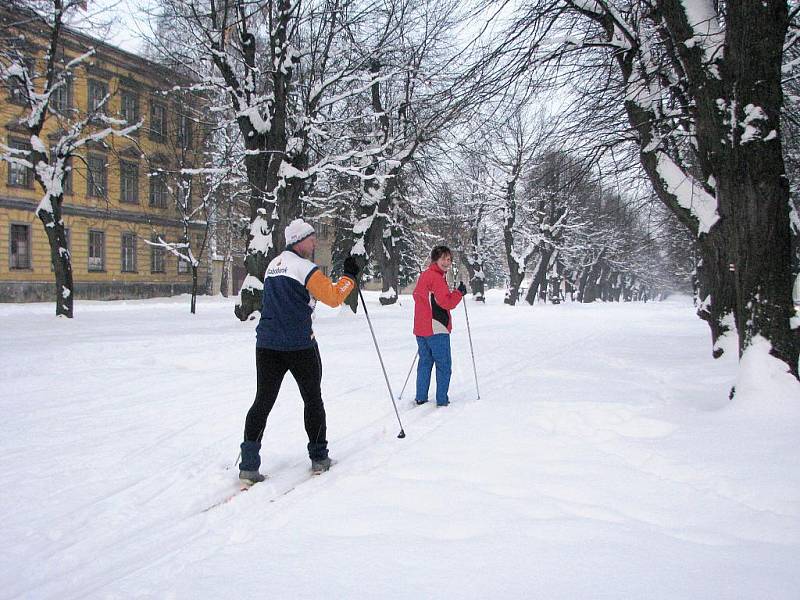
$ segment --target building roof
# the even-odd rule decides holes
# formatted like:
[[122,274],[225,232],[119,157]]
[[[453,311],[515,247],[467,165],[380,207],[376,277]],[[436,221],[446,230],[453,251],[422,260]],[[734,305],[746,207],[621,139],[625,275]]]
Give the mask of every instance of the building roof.
[[[133,71],[137,73],[147,73],[148,79],[164,83],[171,87],[177,84],[190,84],[194,81],[187,76],[161,64],[134,53],[122,49],[67,25],[61,25],[65,34],[61,39],[62,46],[83,53],[89,46],[97,49],[96,58],[113,64],[121,69]],[[16,6],[0,6],[0,30],[15,28],[26,31],[41,39],[48,39],[50,30],[44,16],[16,3]],[[26,12],[30,18],[25,20]]]

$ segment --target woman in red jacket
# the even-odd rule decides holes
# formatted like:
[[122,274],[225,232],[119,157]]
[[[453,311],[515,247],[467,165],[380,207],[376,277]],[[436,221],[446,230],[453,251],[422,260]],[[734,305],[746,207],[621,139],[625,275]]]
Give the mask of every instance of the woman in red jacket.
[[413,293],[415,303],[414,324],[414,333],[417,339],[419,360],[417,373],[416,404],[423,404],[428,401],[428,396],[432,367],[436,365],[436,396],[437,406],[445,406],[449,404],[448,391],[451,374],[451,364],[450,333],[452,329],[450,310],[456,307],[466,293],[466,287],[462,281],[456,290],[450,291],[445,276],[452,263],[452,254],[447,246],[435,246],[431,253],[431,265],[420,276]]

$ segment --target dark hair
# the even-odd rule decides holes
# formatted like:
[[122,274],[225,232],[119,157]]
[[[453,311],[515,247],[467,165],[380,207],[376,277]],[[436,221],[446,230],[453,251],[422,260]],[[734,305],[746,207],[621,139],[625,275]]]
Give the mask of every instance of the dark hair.
[[431,252],[431,260],[434,262],[444,255],[450,255],[452,258],[452,252],[448,247],[443,245],[439,245],[434,247]]

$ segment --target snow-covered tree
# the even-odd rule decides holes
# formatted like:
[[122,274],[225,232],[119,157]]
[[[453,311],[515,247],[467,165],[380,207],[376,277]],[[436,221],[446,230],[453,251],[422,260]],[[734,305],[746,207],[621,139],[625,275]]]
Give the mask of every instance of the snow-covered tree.
[[[0,8],[0,81],[9,86],[13,102],[21,106],[22,112],[18,123],[29,135],[29,147],[19,148],[0,143],[0,158],[14,168],[31,171],[43,194],[36,211],[47,235],[55,279],[56,301],[56,314],[72,318],[74,306],[74,290],[71,260],[62,215],[65,182],[75,160],[83,160],[81,152],[88,143],[99,143],[112,136],[126,136],[141,126],[141,122],[131,123],[107,115],[109,95],[99,98],[84,110],[68,101],[69,82],[77,68],[92,60],[96,49],[91,46],[81,47],[74,56],[67,55],[65,40],[68,24],[77,11],[86,9],[85,0],[13,0],[10,7]],[[83,20],[91,22],[91,15],[84,15]],[[36,51],[40,45],[44,47],[44,52]]]
[[[161,91],[164,96],[174,96],[178,107],[167,131],[175,133],[166,139],[163,146],[168,154],[146,155],[152,203],[158,195],[158,202],[173,205],[181,223],[181,233],[179,239],[167,240],[154,228],[152,240],[145,240],[147,244],[162,248],[177,258],[179,270],[189,270],[192,275],[190,310],[193,315],[196,311],[196,299],[198,291],[198,269],[209,244],[210,227],[215,210],[225,210],[221,205],[227,200],[220,195],[228,187],[235,174],[234,164],[230,159],[233,148],[214,129],[215,123],[207,110],[205,99],[180,88],[171,92]],[[212,141],[220,145],[211,148]]]
[[[283,229],[290,220],[306,213],[306,201],[318,196],[313,190],[318,181],[333,173],[349,173],[365,182],[365,165],[385,149],[363,130],[364,113],[374,114],[370,100],[374,86],[389,77],[409,71],[386,62],[386,72],[376,73],[375,41],[383,40],[377,47],[386,50],[407,26],[401,1],[378,4],[362,0],[306,0],[302,2],[233,0],[222,4],[206,0],[158,0],[162,17],[180,25],[180,43],[163,44],[164,53],[196,75],[200,88],[218,90],[226,100],[216,108],[237,125],[244,146],[242,160],[245,164],[250,195],[250,223],[248,252],[245,262],[247,273],[236,312],[243,320],[260,308],[260,291],[267,262],[284,247]],[[204,71],[204,65],[213,65],[213,72]]]
[[533,159],[545,138],[541,123],[533,121],[524,111],[524,104],[513,108],[510,116],[496,124],[488,125],[478,134],[478,139],[488,141],[479,152],[486,154],[488,161],[488,177],[485,183],[489,195],[493,197],[495,208],[502,216],[502,238],[509,279],[505,302],[510,305],[516,304],[529,262],[536,249],[536,232],[531,229],[530,205],[522,200],[528,198],[524,189],[528,173],[533,166]]
[[408,196],[402,192],[415,176],[411,171],[421,169],[427,158],[426,153],[441,142],[447,131],[464,121],[478,100],[476,94],[470,94],[466,83],[454,90],[460,71],[455,58],[458,52],[453,38],[464,17],[458,3],[453,1],[444,3],[431,0],[396,0],[387,4],[385,17],[363,44],[369,54],[370,92],[370,114],[364,128],[368,154],[364,158],[360,175],[362,181],[350,252],[363,266],[368,263],[370,250],[380,251],[378,260],[384,291],[382,300],[386,305],[396,301],[399,285],[397,265],[403,262],[401,247],[414,245],[404,243],[404,216],[408,216]]
[[737,335],[740,356],[758,335],[769,340],[772,355],[785,362],[797,377],[800,330],[792,320],[792,268],[789,187],[785,174],[781,120],[784,98],[782,67],[785,43],[797,44],[797,5],[783,0],[715,3],[710,0],[526,0],[520,3],[506,35],[495,44],[487,60],[496,68],[498,89],[538,66],[557,78],[574,76],[582,89],[574,91],[589,105],[606,104],[598,120],[620,124],[616,141],[603,139],[607,149],[626,142],[634,145],[656,195],[696,238],[700,260],[698,270],[699,313],[710,325],[716,354],[721,353],[720,337],[728,333]]

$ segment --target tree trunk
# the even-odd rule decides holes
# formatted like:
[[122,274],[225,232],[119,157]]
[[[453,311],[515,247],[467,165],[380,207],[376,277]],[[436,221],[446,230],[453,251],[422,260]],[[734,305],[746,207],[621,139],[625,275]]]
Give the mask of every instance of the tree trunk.
[[465,260],[469,278],[469,287],[475,301],[481,302],[485,302],[485,275],[483,269],[483,262],[474,258],[474,256],[466,255]]
[[41,209],[37,211],[37,215],[43,224],[48,239],[55,278],[55,289],[56,315],[73,318],[74,292],[73,274],[64,225],[61,215],[61,208],[63,197],[51,198],[52,212]]
[[790,320],[793,314],[791,252],[791,233],[789,219],[789,187],[785,172],[780,132],[780,115],[783,105],[781,62],[788,18],[788,7],[785,1],[772,0],[761,2],[736,2],[729,5],[729,27],[726,50],[726,65],[730,70],[729,76],[734,83],[732,98],[742,123],[755,113],[747,107],[755,107],[764,113],[764,124],[753,120],[759,130],[757,138],[749,141],[743,128],[736,128],[734,143],[729,144],[730,158],[720,165],[721,178],[718,182],[718,198],[721,218],[732,220],[731,266],[735,288],[735,314],[740,356],[756,336],[762,336],[770,342],[773,356],[785,362],[794,375],[798,377],[798,352],[800,348],[800,329],[791,329]]
[[612,279],[614,275],[604,263],[601,269],[598,284],[600,291],[600,299],[604,302],[610,302],[612,298]]
[[516,304],[519,296],[519,289],[524,277],[524,271],[518,267],[517,263],[512,260],[509,261],[510,272],[509,281],[510,279],[509,287],[504,300],[505,303],[512,306]]
[[380,305],[390,305],[396,303],[398,299],[399,289],[399,280],[400,258],[399,246],[395,242],[395,234],[399,234],[398,228],[390,227],[388,229],[389,236],[385,234],[377,241],[375,252],[381,275],[382,281],[382,293],[379,299]]
[[[800,330],[791,330],[792,303],[791,236],[789,224],[789,192],[782,152],[780,116],[783,104],[781,63],[788,24],[788,8],[786,0],[727,3],[724,25],[724,48],[713,56],[711,66],[703,57],[704,40],[697,44],[696,30],[688,18],[685,3],[675,0],[663,0],[661,14],[677,54],[672,58],[685,69],[685,85],[691,101],[687,102],[696,132],[696,166],[703,174],[699,184],[714,197],[719,219],[702,229],[692,215],[676,201],[675,193],[664,185],[656,169],[652,125],[654,116],[628,100],[626,107],[631,125],[639,131],[642,163],[660,198],[697,237],[701,260],[698,270],[699,312],[711,328],[715,357],[723,352],[717,340],[735,324],[740,357],[756,335],[768,339],[773,356],[785,362],[792,373],[798,377],[798,357],[800,350]],[[633,61],[619,60],[626,81],[631,76]]]
[[[369,261],[368,251],[374,247],[376,231],[382,232],[386,224],[384,215],[388,214],[388,205],[396,184],[395,178],[399,175],[403,162],[391,170],[387,176],[378,176],[379,162],[378,156],[373,156],[366,167],[360,195],[358,220],[355,226],[353,243],[348,254],[355,257],[361,273]],[[369,66],[372,82],[370,87],[371,105],[375,119],[372,135],[377,143],[385,144],[389,135],[389,118],[383,107],[380,92],[380,82],[378,78],[382,65],[377,59],[373,59]],[[358,294],[350,294],[345,302],[355,314],[357,309]],[[413,149],[406,158],[410,161]]]
[[[261,156],[252,157],[254,164],[252,170],[257,171],[260,165],[265,169],[265,173],[250,173],[251,168],[248,164],[248,180],[256,182],[250,195],[251,223],[248,233],[248,248],[244,263],[247,273],[235,311],[236,316],[242,320],[247,320],[254,311],[260,311],[264,277],[268,263],[285,249],[284,229],[290,221],[301,215],[300,198],[303,183],[295,179],[280,182],[278,170],[282,162],[283,150],[274,149],[271,160],[268,164]],[[280,141],[271,143],[285,146],[285,133]]]
[[221,273],[220,292],[223,297],[227,298],[229,295],[229,290],[231,278],[232,257],[229,249],[227,249],[224,255]]
[[260,207],[257,211],[258,217],[251,217],[251,225],[248,234],[248,245],[244,263],[247,274],[242,285],[239,295],[239,299],[234,310],[235,314],[240,320],[245,321],[256,311],[261,310],[261,303],[264,277],[269,260],[265,248],[259,242],[271,236],[271,232],[266,220],[267,210]]
[[584,277],[581,288],[581,296],[580,301],[586,303],[594,302],[597,298],[597,291],[598,287],[597,283],[602,271],[602,258],[605,251],[603,249],[594,264],[587,268]]
[[[359,279],[363,278],[363,271],[369,261],[368,251],[375,246],[375,231],[379,226],[382,232],[384,218],[379,215],[384,214],[385,204],[381,205],[381,200],[385,202],[384,183],[379,177],[371,177],[377,172],[374,163],[365,170],[366,177],[363,181],[359,206],[358,220],[354,229],[354,236],[347,255],[354,256],[359,267]],[[345,301],[354,313],[357,311],[358,301],[358,294],[350,294]],[[360,286],[360,281],[355,283]]]
[[576,275],[576,280],[578,284],[578,288],[575,297],[575,301],[581,303],[583,302],[585,286],[588,279],[590,270],[589,267],[585,267],[578,271]]
[[[525,300],[529,305],[533,305],[541,287],[547,288],[547,274],[551,266],[551,260],[553,256],[553,248],[542,250],[540,261],[530,287],[527,293]],[[545,292],[545,298],[548,296]]]
[[470,231],[470,250],[464,253],[464,258],[469,277],[469,285],[475,301],[485,302],[485,288],[484,255],[481,243],[479,230],[483,207],[479,207],[478,214],[476,221]]
[[615,283],[614,287],[612,289],[612,300],[615,302],[620,302],[623,287],[623,283],[624,275],[620,273],[617,273],[614,279]]
[[518,299],[520,287],[524,278],[525,272],[525,264],[521,262],[514,252],[513,247],[513,236],[512,229],[514,220],[512,216],[511,220],[507,218],[506,223],[510,222],[510,226],[504,227],[504,240],[506,252],[506,257],[509,270],[509,287],[504,302],[509,305],[515,305]]
[[278,68],[272,70],[270,80],[272,100],[269,109],[269,129],[257,129],[249,114],[241,109],[239,98],[235,92],[244,89],[247,96],[253,93],[256,75],[259,70],[256,65],[256,36],[248,31],[246,21],[240,20],[238,32],[242,39],[244,75],[241,82],[222,52],[218,41],[214,43],[216,52],[212,58],[231,89],[232,103],[239,112],[237,122],[246,149],[245,164],[250,192],[250,226],[245,267],[247,272],[235,310],[236,316],[243,321],[249,319],[253,313],[260,310],[264,277],[267,265],[285,246],[284,229],[290,220],[301,214],[297,200],[302,183],[281,176],[281,167],[285,160],[301,170],[308,150],[304,147],[293,156],[287,156],[287,128],[293,67],[291,63],[283,62],[289,57],[284,53],[289,47],[290,23],[294,17],[293,12],[300,4],[293,5],[289,0],[278,0],[276,12],[277,17],[266,42]]
[[196,301],[197,295],[198,273],[198,269],[196,265],[191,265],[192,275],[192,289],[191,293],[190,314],[196,314]]

